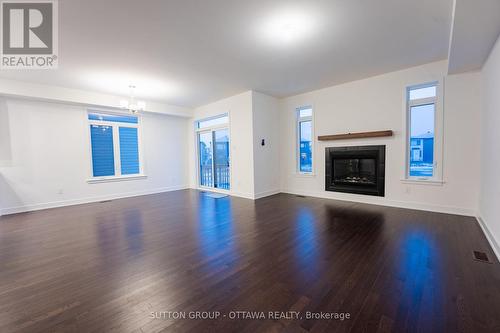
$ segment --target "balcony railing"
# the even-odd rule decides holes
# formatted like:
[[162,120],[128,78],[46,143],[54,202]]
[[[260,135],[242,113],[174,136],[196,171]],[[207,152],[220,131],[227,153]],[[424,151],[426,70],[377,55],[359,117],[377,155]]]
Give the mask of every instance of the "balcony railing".
[[[230,188],[230,173],[228,165],[215,165],[213,169],[211,165],[202,165],[200,175],[200,184],[203,186],[212,187],[229,190]],[[215,175],[213,174],[215,171]]]

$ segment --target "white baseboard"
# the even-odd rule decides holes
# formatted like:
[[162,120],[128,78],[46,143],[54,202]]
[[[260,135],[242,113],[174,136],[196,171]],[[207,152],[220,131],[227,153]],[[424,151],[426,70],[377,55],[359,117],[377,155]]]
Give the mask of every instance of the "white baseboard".
[[227,193],[228,195],[242,198],[254,200],[277,194],[282,192],[278,189],[268,191],[264,191],[259,193],[254,194],[252,193],[240,192],[229,190],[231,191],[219,191],[216,189],[202,189],[195,187],[189,187],[192,189],[200,191],[207,191],[221,193]]
[[273,195],[277,194],[281,192],[279,189],[274,189],[276,190],[265,191],[254,194],[253,199],[258,199]]
[[481,216],[477,215],[476,218],[478,220],[479,224],[483,231],[486,237],[496,256],[498,261],[500,261],[500,246],[499,244],[489,229],[487,225]]
[[12,207],[4,208],[0,210],[0,216],[18,213],[41,210],[45,209],[61,207],[81,204],[97,202],[107,200],[112,200],[131,197],[154,194],[178,190],[182,190],[190,187],[187,185],[180,186],[175,186],[143,191],[130,192],[100,196],[75,199],[51,202],[34,204]]
[[231,191],[230,190],[229,195],[243,198],[248,199],[254,199],[254,198],[253,194],[249,193],[239,192]]
[[434,205],[415,202],[410,202],[391,200],[381,197],[374,197],[356,196],[356,199],[347,198],[333,194],[326,193],[321,191],[307,191],[293,190],[287,189],[280,192],[286,193],[328,199],[352,202],[401,208],[420,210],[443,213],[476,217],[476,210],[472,209],[457,207]]
[[274,190],[266,191],[253,194],[233,191],[229,191],[228,195],[254,200],[280,193],[284,193],[314,197],[328,199],[352,202],[401,208],[427,211],[451,214],[475,217],[476,215],[476,210],[459,207],[436,205],[415,202],[411,202],[391,200],[383,197],[378,197],[356,196],[356,198],[347,198],[326,192],[322,191],[305,191],[286,189],[281,190],[276,189]]

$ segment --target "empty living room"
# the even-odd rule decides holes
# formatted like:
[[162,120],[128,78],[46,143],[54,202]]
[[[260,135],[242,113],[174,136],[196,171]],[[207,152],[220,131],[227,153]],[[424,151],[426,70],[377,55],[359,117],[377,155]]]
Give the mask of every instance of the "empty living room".
[[8,332],[269,332],[466,333],[500,333],[500,0],[0,0],[0,333]]

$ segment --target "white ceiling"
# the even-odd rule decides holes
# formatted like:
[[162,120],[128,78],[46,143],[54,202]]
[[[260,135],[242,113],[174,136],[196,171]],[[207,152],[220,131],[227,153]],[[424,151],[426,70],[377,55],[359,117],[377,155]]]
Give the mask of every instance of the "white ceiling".
[[[452,0],[318,0],[314,1],[272,0],[152,0],[148,1],[126,0],[59,0],[59,70],[1,71],[0,77],[122,95],[128,95],[128,84],[136,84],[139,98],[185,106],[197,106],[250,89],[281,97],[447,58],[452,12]],[[286,43],[265,33],[274,17],[291,12],[302,16],[300,25],[307,28],[302,38]]]
[[500,33],[500,0],[456,0],[453,21],[453,26],[449,53],[449,73],[452,74],[480,69],[490,53]]

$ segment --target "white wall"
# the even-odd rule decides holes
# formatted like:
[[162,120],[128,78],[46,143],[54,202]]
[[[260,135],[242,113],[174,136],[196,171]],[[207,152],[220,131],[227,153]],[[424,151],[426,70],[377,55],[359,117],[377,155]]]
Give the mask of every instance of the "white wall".
[[[446,76],[447,64],[443,61],[327,88],[283,99],[281,121],[281,189],[286,192],[340,199],[464,214],[474,215],[477,207],[479,172],[479,162],[480,104],[480,73],[472,73],[450,76]],[[405,160],[403,116],[405,111],[404,89],[409,85],[444,79],[444,143],[443,176],[445,182],[443,186],[406,184],[401,181],[404,174]],[[324,155],[325,147],[334,146],[365,145],[386,144],[386,198],[356,195],[324,191]],[[394,137],[323,142],[316,141],[314,147],[315,176],[301,176],[296,173],[295,122],[295,108],[304,105],[313,105],[314,115],[315,136],[340,133],[392,129],[395,133]]]
[[[147,179],[112,183],[87,184],[91,170],[85,106],[14,99],[0,99],[0,206],[4,213],[97,200],[106,198],[149,193],[186,187],[197,188],[197,169],[194,121],[229,112],[231,143],[231,194],[249,198],[261,197],[279,191],[331,198],[473,215],[477,210],[479,191],[480,101],[481,73],[474,73],[446,76],[446,62],[438,62],[319,90],[279,100],[263,94],[250,91],[194,109],[192,119],[148,113],[143,116],[143,139]],[[404,92],[405,86],[444,78],[444,185],[440,186],[408,184],[401,181],[404,173],[405,156],[403,134]],[[386,198],[381,198],[324,191],[324,148],[328,146],[363,145],[384,143],[387,147]],[[315,135],[374,130],[391,129],[395,131],[395,137],[331,142],[315,142],[315,176],[299,176],[296,171],[295,108],[304,105],[314,105]],[[489,86],[489,107],[484,108],[492,119],[486,119],[483,126],[490,126],[490,130],[483,133],[483,141],[499,142],[493,125],[499,116],[493,113],[494,92],[498,90],[498,45],[483,73],[483,83]],[[488,169],[483,162],[483,181],[481,211],[485,220],[495,221],[498,213],[493,202],[498,199],[498,187],[488,180],[495,169]],[[485,150],[493,152],[499,148],[495,146],[486,146]],[[266,139],[266,146],[261,146],[261,139]],[[499,233],[498,224],[492,228]]]
[[[253,120],[253,143],[254,165],[254,196],[257,198],[280,192],[280,163],[279,159],[280,143],[279,128],[280,130],[280,119],[279,104],[276,98],[257,92],[252,92]],[[265,139],[265,146],[261,145],[262,139]]]
[[[194,110],[194,116],[190,123],[190,130],[192,134],[190,138],[190,186],[198,189],[196,146],[195,148],[196,136],[194,132],[194,123],[198,120],[223,114],[228,112],[230,124],[230,143],[231,185],[230,194],[252,199],[278,193],[280,189],[279,174],[279,104],[276,98],[260,93],[252,91],[248,91],[207,105],[199,107]],[[261,145],[261,139],[265,139],[265,146]]]
[[194,131],[194,121],[226,113],[229,113],[230,123],[230,152],[231,174],[231,194],[248,198],[253,198],[254,192],[253,144],[252,109],[252,91],[247,92],[194,109],[194,117],[190,121],[189,139],[190,179],[190,186],[197,189],[197,160],[195,155],[196,149],[195,145],[196,139]]
[[487,235],[500,258],[500,176],[499,172],[500,160],[500,49],[500,37],[482,69],[482,108],[481,153],[481,182],[480,193],[479,216]]
[[91,174],[90,152],[88,134],[88,127],[85,107],[44,102],[1,98],[0,103],[0,207],[4,213],[8,213],[119,197],[157,192],[188,187],[187,129],[189,120],[185,118],[147,113],[142,116],[142,130],[143,148],[146,179],[94,184],[86,183]]

